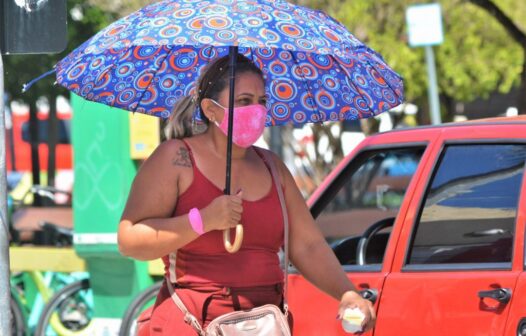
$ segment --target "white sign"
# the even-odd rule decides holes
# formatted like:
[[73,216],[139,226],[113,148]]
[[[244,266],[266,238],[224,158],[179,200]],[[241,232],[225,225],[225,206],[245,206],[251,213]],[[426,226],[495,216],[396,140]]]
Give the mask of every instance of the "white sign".
[[117,233],[75,233],[73,239],[74,245],[88,245],[109,244],[117,244]]
[[441,14],[441,8],[439,3],[432,4],[414,5],[407,8],[406,13],[406,20],[408,28],[409,44],[412,47],[435,45],[441,44],[444,38],[443,35],[442,19]]

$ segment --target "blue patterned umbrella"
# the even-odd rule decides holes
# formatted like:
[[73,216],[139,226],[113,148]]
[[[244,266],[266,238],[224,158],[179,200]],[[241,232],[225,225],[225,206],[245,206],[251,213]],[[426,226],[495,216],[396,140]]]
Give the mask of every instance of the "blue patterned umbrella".
[[248,57],[264,71],[269,99],[269,112],[266,125],[296,124],[365,118],[373,116],[403,102],[403,84],[401,78],[384,61],[381,56],[358,40],[340,23],[322,12],[291,4],[281,0],[165,0],[148,6],[113,23],[91,38],[58,63],[56,69],[58,83],[85,99],[128,110],[167,118],[175,102],[181,97],[194,93],[194,83],[204,65],[215,58],[228,55],[230,46],[238,46],[238,52]]

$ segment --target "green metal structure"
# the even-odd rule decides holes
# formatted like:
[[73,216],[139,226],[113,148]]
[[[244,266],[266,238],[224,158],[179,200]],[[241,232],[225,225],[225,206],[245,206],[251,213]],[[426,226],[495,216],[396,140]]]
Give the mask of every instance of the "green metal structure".
[[73,161],[75,181],[73,197],[74,241],[74,249],[80,257],[85,259],[94,295],[94,325],[98,333],[112,335],[118,331],[121,317],[134,295],[152,283],[146,264],[121,256],[118,250],[116,233],[121,214],[124,207],[131,184],[137,170],[137,163],[130,158],[129,112],[87,101],[73,94],[71,100],[73,110],[72,129]]

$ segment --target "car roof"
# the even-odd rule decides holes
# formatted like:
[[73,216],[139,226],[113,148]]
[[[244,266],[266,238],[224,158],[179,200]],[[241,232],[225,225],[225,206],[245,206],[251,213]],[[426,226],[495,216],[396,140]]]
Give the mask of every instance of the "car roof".
[[417,130],[428,129],[440,129],[452,127],[465,126],[473,126],[504,125],[517,124],[522,125],[526,125],[526,115],[518,115],[520,116],[506,117],[500,117],[477,119],[458,122],[450,122],[442,124],[436,125],[425,125],[406,128],[394,129],[383,133],[385,133],[404,131],[404,132]]

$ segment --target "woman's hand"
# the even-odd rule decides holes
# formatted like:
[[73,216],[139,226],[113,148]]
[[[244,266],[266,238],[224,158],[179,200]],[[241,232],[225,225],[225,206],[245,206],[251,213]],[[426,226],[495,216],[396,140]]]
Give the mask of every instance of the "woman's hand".
[[362,333],[370,330],[374,327],[376,320],[376,315],[373,304],[369,301],[363,298],[360,294],[355,291],[346,291],[342,296],[339,307],[339,312],[338,316],[340,320],[343,317],[345,309],[348,308],[359,308],[361,312],[365,315],[362,324]]
[[200,211],[203,223],[204,231],[206,232],[214,230],[223,230],[235,227],[240,222],[243,209],[242,205],[241,190],[235,195],[223,195],[216,198],[206,207]]

